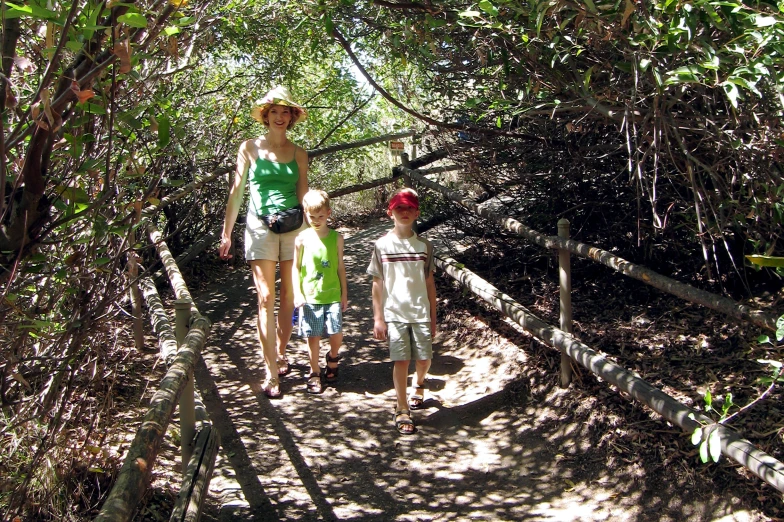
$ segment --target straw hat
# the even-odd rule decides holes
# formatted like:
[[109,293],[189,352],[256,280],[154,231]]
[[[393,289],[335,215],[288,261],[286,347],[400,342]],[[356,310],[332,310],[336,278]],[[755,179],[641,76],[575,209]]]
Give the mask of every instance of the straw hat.
[[290,93],[286,87],[278,86],[268,92],[251,110],[251,117],[257,121],[264,123],[262,115],[267,108],[272,105],[280,105],[292,107],[297,110],[292,111],[292,125],[305,120],[307,116],[305,108],[293,101]]

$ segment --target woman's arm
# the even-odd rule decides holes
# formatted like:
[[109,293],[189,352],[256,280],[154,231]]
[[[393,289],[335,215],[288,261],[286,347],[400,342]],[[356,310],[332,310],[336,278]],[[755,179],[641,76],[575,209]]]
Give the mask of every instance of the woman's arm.
[[295,240],[294,259],[292,265],[292,274],[291,274],[293,286],[294,304],[295,308],[298,308],[306,302],[302,290],[302,283],[300,275],[300,271],[301,267],[303,246],[301,236],[298,235]]
[[241,144],[238,152],[236,169],[233,181],[230,186],[224,222],[219,250],[219,254],[221,258],[226,259],[231,258],[230,249],[232,241],[232,233],[243,200],[246,181],[250,162],[249,153],[250,141],[246,141]]
[[297,163],[299,173],[299,177],[296,188],[297,198],[300,203],[301,203],[304,196],[308,189],[308,176],[307,178],[309,164],[307,151],[303,148],[295,145],[295,159]]

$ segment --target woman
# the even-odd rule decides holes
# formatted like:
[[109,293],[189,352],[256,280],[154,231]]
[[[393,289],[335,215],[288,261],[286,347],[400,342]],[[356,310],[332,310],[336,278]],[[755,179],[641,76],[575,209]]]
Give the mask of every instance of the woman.
[[[266,127],[269,131],[260,137],[244,141],[239,148],[235,178],[230,188],[219,252],[222,259],[230,258],[232,231],[243,199],[246,183],[250,183],[250,197],[245,234],[245,256],[251,267],[258,298],[259,313],[257,327],[264,358],[269,371],[269,378],[264,388],[265,394],[272,399],[280,396],[279,376],[286,375],[290,370],[285,351],[292,332],[293,297],[292,270],[295,237],[306,224],[292,231],[278,234],[270,230],[261,218],[298,206],[308,189],[307,173],[308,161],[307,151],[288,140],[287,131],[307,116],[305,109],[292,101],[291,96],[285,87],[275,87],[251,111],[251,116]],[[280,265],[280,296],[277,329],[274,314],[276,264]]]

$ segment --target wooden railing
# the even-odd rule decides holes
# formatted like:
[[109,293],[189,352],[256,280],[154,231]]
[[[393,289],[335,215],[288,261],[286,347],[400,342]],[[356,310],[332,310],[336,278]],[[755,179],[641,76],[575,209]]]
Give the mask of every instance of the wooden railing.
[[[714,432],[719,436],[722,453],[745,467],[779,491],[784,492],[784,464],[756,447],[733,430],[688,407],[631,372],[608,360],[605,355],[574,338],[563,325],[571,322],[571,310],[562,311],[562,325],[560,329],[547,324],[510,297],[451,258],[437,256],[437,264],[451,277],[504,314],[525,330],[598,376],[627,393],[688,433],[702,428],[704,441]],[[670,279],[644,267],[634,264],[597,247],[577,242],[564,237],[547,236],[526,226],[509,216],[504,216],[481,207],[462,195],[427,178],[410,165],[395,167],[394,179],[404,176],[420,185],[437,192],[475,214],[496,223],[544,248],[556,250],[561,260],[561,303],[570,306],[563,293],[570,291],[571,275],[564,276],[565,259],[572,253],[605,265],[625,275],[688,301],[705,306],[751,324],[775,331],[777,318],[773,315]],[[564,385],[564,373],[562,369],[561,380]],[[559,227],[566,225],[561,219]]]
[[[130,448],[114,486],[97,519],[102,522],[130,521],[147,486],[157,454],[178,400],[180,407],[183,466],[183,485],[170,521],[197,520],[212,472],[219,442],[197,393],[193,388],[193,370],[210,330],[210,323],[196,308],[174,258],[157,230],[148,222],[151,241],[155,244],[176,296],[177,319],[176,328],[172,327],[154,283],[149,277],[139,280],[153,328],[158,337],[162,355],[168,364],[168,369]],[[580,342],[569,333],[570,311],[560,329],[547,324],[508,296],[449,257],[437,256],[437,264],[444,272],[507,316],[525,330],[574,361],[644,404],[689,433],[702,426],[709,432],[716,431],[720,439],[722,452],[780,491],[784,491],[784,465],[743,438],[733,430],[717,423],[676,400],[632,373],[607,359],[605,355]],[[509,230],[545,248],[557,250],[563,263],[570,253],[590,259],[666,292],[767,329],[775,329],[776,318],[770,314],[667,278],[601,249],[562,237],[548,236],[527,227],[516,220],[481,207],[462,195],[427,178],[425,174],[456,170],[455,166],[417,170],[448,155],[440,150],[409,161],[403,156],[403,166],[395,167],[391,176],[332,191],[329,195],[334,198],[405,179],[437,192],[464,208]],[[222,169],[192,184],[140,215],[146,221],[154,211],[224,173],[228,169]],[[562,275],[562,283],[569,284],[569,278]],[[567,301],[562,290],[562,303]]]
[[137,281],[147,304],[153,329],[158,338],[162,356],[169,368],[151,401],[151,405],[129,449],[114,485],[96,520],[102,522],[131,521],[146,490],[169,423],[179,403],[180,430],[183,482],[170,521],[195,521],[199,518],[201,507],[207,491],[219,445],[219,436],[210,423],[205,407],[194,387],[194,368],[204,346],[210,329],[210,321],[201,315],[195,305],[175,260],[160,233],[151,222],[145,221],[151,242],[155,245],[175,294],[175,324],[173,328],[154,283],[148,276]]

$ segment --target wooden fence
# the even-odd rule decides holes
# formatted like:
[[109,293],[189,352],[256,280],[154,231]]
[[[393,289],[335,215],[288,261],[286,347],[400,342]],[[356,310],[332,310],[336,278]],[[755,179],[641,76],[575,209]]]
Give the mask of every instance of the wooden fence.
[[[578,341],[564,328],[557,328],[547,324],[489,283],[451,259],[437,256],[437,264],[446,273],[544,343],[561,351],[562,355],[574,361],[644,404],[689,434],[699,427],[704,430],[703,441],[715,430],[720,440],[722,453],[745,467],[779,491],[784,492],[784,464],[756,447],[733,430],[715,422],[698,411],[687,406],[625,369],[607,359],[605,355]],[[564,237],[553,237],[533,230],[514,219],[480,207],[468,198],[427,178],[418,168],[444,156],[440,151],[408,162],[404,154],[401,160],[404,165],[395,167],[392,177],[377,181],[390,182],[404,178],[437,192],[464,208],[509,230],[545,248],[556,250],[562,259],[572,253],[605,265],[621,273],[676,296],[726,314],[734,318],[771,330],[775,330],[776,316],[670,279],[642,266],[634,264],[597,247],[577,242]],[[338,190],[329,195],[335,197],[373,186],[370,182]],[[570,310],[564,321],[571,322]],[[570,286],[570,275],[565,283]]]
[[[208,487],[219,445],[218,437],[193,386],[193,370],[210,330],[210,323],[196,308],[174,258],[157,230],[147,222],[151,241],[155,244],[177,298],[177,325],[172,327],[153,282],[149,277],[139,280],[153,328],[158,337],[162,355],[168,365],[168,369],[130,448],[115,484],[96,520],[102,522],[130,521],[147,487],[155,461],[169,422],[179,400],[183,451],[183,485],[170,521],[196,521]],[[605,355],[580,342],[569,333],[570,313],[560,329],[547,324],[502,292],[450,258],[437,256],[437,264],[446,273],[543,342],[633,397],[689,433],[700,427],[708,433],[716,431],[720,439],[722,452],[780,491],[784,492],[784,465],[743,438],[733,430],[717,423],[676,400],[632,373],[607,359]],[[562,237],[548,236],[529,228],[512,218],[481,207],[462,195],[429,179],[424,175],[454,170],[455,166],[417,170],[448,155],[445,150],[439,150],[409,161],[405,153],[401,158],[404,166],[395,167],[391,176],[332,191],[330,197],[337,197],[398,181],[403,178],[437,192],[460,206],[545,248],[558,251],[562,261],[570,253],[590,259],[671,294],[770,330],[775,330],[776,319],[773,315],[670,279],[601,249]],[[154,211],[226,173],[229,169],[220,169],[209,176],[194,182],[140,215],[146,222]],[[313,151],[323,155],[332,150]]]
[[96,520],[102,522],[126,522],[132,520],[149,483],[153,467],[175,409],[179,402],[181,450],[183,467],[183,483],[170,522],[198,521],[202,504],[208,487],[219,445],[219,438],[209,421],[206,410],[194,387],[194,368],[206,341],[210,328],[210,321],[201,315],[195,305],[175,260],[158,230],[150,223],[146,223],[152,242],[156,247],[177,298],[175,327],[171,324],[152,280],[148,277],[138,281],[147,304],[153,329],[158,338],[162,356],[169,368],[151,401],[151,405],[129,449],[114,485]]

